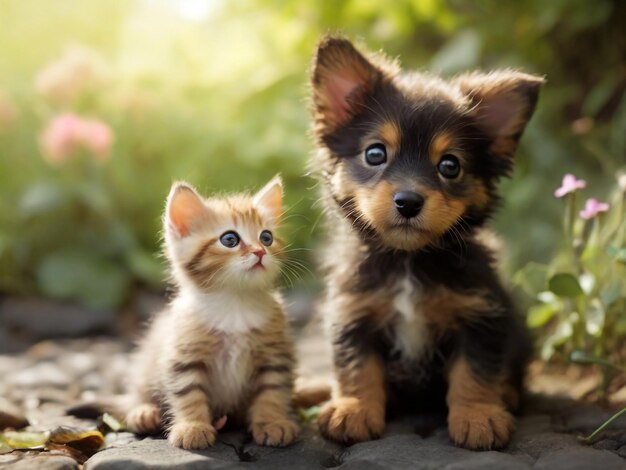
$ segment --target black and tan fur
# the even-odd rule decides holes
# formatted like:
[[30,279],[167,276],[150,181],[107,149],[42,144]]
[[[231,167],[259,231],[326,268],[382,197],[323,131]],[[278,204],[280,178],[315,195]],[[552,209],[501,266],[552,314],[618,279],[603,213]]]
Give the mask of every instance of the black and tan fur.
[[[283,245],[276,237],[270,246],[263,246],[258,239],[262,230],[275,230],[282,211],[282,193],[280,180],[275,179],[254,196],[233,196],[225,198],[203,199],[187,184],[174,185],[170,195],[164,219],[167,252],[178,293],[167,309],[155,318],[141,343],[130,367],[130,410],[126,417],[126,424],[133,431],[144,434],[166,431],[170,444],[187,449],[202,449],[214,444],[216,437],[215,421],[226,415],[229,423],[245,423],[258,445],[286,446],[295,439],[298,429],[293,413],[294,349],[280,300],[273,291],[272,285],[278,272]],[[229,248],[220,243],[220,235],[232,229],[242,238],[238,246]],[[266,252],[257,266],[253,267],[258,249]]]
[[[425,74],[403,72],[396,63],[381,56],[361,53],[346,39],[329,37],[320,42],[311,72],[314,133],[319,149],[311,164],[322,183],[330,240],[326,249],[327,296],[323,311],[334,350],[334,361],[338,387],[332,401],[323,408],[318,422],[324,436],[347,443],[380,437],[389,413],[411,409],[431,410],[447,404],[449,433],[454,443],[472,449],[499,448],[508,443],[515,424],[511,412],[518,404],[529,347],[527,334],[495,269],[495,256],[481,230],[498,204],[496,182],[511,171],[516,146],[537,101],[542,78],[510,70],[462,75],[448,81]],[[413,191],[424,199],[419,215],[405,219],[394,206],[394,195],[402,191]],[[443,156],[452,154],[461,164],[460,176],[447,180],[436,169]],[[387,153],[386,164],[370,166],[363,155],[371,144],[383,144]]]

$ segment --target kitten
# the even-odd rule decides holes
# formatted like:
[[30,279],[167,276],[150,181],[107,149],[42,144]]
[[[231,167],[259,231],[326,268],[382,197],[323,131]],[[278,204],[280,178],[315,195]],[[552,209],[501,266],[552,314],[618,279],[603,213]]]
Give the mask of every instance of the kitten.
[[330,228],[327,267],[327,299],[324,313],[332,341],[338,389],[333,401],[321,410],[319,422],[322,434],[337,441],[352,442],[376,438],[384,431],[387,414],[412,409],[430,410],[447,404],[449,434],[454,443],[474,450],[506,446],[515,427],[512,412],[519,401],[525,365],[530,353],[530,340],[495,267],[495,255],[481,230],[498,204],[497,181],[511,172],[518,140],[533,112],[543,78],[508,70],[487,73],[468,73],[450,80],[414,72],[406,72],[383,56],[360,53],[347,39],[328,37],[319,44],[312,71],[314,134],[319,148],[312,165],[323,185],[323,200]]
[[294,350],[281,303],[272,286],[279,272],[279,261],[285,245],[274,233],[282,213],[282,185],[277,176],[252,197],[241,195],[219,198],[204,199],[189,185],[180,182],[173,186],[167,201],[164,223],[166,253],[171,266],[172,277],[178,288],[177,294],[166,310],[156,316],[134,357],[130,390],[133,406],[125,418],[128,428],[140,434],[158,433],[164,427],[171,445],[188,449],[202,449],[214,444],[216,437],[215,420],[222,424],[226,415],[229,421],[245,423],[257,444],[272,446],[286,446],[296,438],[298,427],[292,413]]

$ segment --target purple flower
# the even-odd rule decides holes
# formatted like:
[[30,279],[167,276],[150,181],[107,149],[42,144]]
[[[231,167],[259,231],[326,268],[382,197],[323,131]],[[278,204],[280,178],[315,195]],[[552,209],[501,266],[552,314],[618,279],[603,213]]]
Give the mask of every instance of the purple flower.
[[581,179],[582,180],[577,180],[573,174],[566,174],[563,178],[562,184],[554,193],[554,197],[561,198],[568,194],[572,193],[578,190],[586,187],[586,181]]
[[589,220],[595,217],[600,213],[607,212],[611,206],[607,203],[601,202],[594,198],[591,198],[586,201],[585,208],[579,212],[580,217],[586,220]]

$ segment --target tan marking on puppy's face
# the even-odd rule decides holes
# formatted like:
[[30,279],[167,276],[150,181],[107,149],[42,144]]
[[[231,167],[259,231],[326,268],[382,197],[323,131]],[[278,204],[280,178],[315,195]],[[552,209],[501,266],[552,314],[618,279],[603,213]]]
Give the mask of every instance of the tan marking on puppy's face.
[[390,150],[394,151],[399,148],[401,139],[401,130],[399,126],[395,122],[391,121],[386,121],[378,128],[378,133],[383,141]]
[[383,179],[371,189],[367,188],[358,188],[356,194],[355,201],[363,220],[367,222],[376,232],[382,242],[393,248],[409,250],[419,248],[426,245],[430,239],[428,233],[413,222],[405,222],[398,213],[393,201],[394,194],[399,190],[396,185]]
[[453,148],[454,144],[454,136],[451,132],[445,131],[435,135],[431,142],[429,149],[429,158],[431,162],[436,167],[440,161],[442,156],[447,153]]

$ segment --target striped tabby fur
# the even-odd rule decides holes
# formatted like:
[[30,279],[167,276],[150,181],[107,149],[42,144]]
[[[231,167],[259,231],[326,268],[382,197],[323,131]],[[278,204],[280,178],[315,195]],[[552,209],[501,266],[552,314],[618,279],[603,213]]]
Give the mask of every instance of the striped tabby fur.
[[[170,194],[164,219],[166,248],[178,294],[167,309],[156,316],[135,354],[130,387],[132,406],[126,418],[127,426],[136,433],[149,434],[165,430],[172,445],[188,449],[201,449],[213,445],[217,436],[214,424],[225,415],[230,422],[245,423],[258,445],[283,446],[293,442],[298,431],[292,410],[294,371],[294,350],[281,303],[272,286],[277,275],[283,243],[275,238],[269,245],[260,241],[260,233],[268,230],[273,233],[282,212],[282,191],[280,179],[275,178],[253,197],[241,195],[218,199],[203,199],[187,184],[175,184]],[[236,246],[229,248],[221,242],[222,235],[232,230],[240,240]]]

